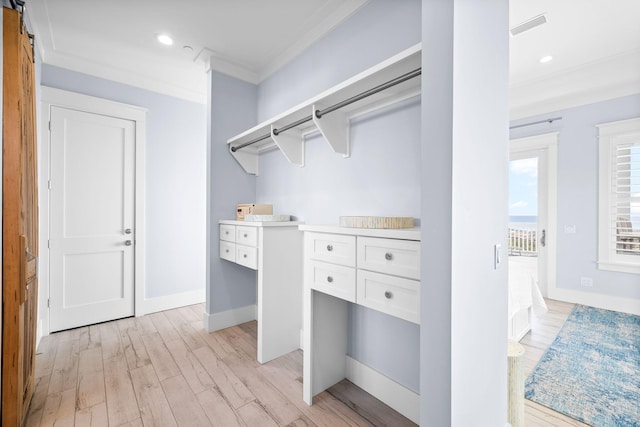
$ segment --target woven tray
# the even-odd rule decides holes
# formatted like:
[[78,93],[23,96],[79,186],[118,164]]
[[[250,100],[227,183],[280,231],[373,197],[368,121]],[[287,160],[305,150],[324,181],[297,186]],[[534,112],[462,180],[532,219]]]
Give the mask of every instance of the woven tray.
[[374,216],[341,216],[339,224],[341,227],[356,228],[390,229],[413,228],[414,226],[414,217],[396,217]]
[[250,215],[245,215],[244,220],[248,222],[283,222],[290,221],[291,219],[290,215],[283,215],[279,214],[275,215],[263,215],[257,214],[259,215],[248,214]]

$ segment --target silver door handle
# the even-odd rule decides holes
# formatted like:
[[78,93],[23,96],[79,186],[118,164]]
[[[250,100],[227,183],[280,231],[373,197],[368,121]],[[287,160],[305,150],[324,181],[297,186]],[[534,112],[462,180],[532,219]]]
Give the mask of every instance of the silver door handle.
[[546,231],[544,228],[541,232],[541,236],[540,241],[541,246],[544,247],[546,246]]
[[130,246],[132,245],[132,241],[131,240],[127,240],[124,242],[125,246]]
[[124,230],[125,234],[132,234],[132,229],[128,228]]

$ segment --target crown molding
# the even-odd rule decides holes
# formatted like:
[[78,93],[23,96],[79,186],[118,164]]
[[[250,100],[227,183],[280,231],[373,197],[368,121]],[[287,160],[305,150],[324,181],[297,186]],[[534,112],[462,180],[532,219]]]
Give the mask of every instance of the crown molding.
[[202,67],[189,71],[180,81],[184,85],[179,85],[158,79],[146,73],[138,73],[131,70],[117,67],[110,64],[96,62],[77,57],[56,52],[49,52],[44,63],[50,65],[135,87],[205,105],[207,101],[206,90],[206,70]]
[[194,60],[203,62],[205,67],[205,71],[208,72],[213,70],[250,83],[255,84],[261,83],[257,73],[249,68],[238,64],[218,53],[210,49],[205,47],[198,54]]
[[624,96],[640,93],[640,74],[636,71],[640,69],[640,50],[635,50],[610,57],[534,80],[510,85],[510,119],[513,120],[557,111]]

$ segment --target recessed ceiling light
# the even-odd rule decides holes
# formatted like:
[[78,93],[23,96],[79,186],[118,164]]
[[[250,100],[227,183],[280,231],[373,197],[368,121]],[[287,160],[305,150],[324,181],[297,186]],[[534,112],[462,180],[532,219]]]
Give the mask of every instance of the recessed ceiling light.
[[540,58],[539,62],[542,63],[546,63],[550,62],[553,58],[552,56],[548,55],[541,58]]
[[157,40],[161,43],[165,45],[173,45],[174,41],[173,40],[169,35],[164,34],[161,34],[157,35]]

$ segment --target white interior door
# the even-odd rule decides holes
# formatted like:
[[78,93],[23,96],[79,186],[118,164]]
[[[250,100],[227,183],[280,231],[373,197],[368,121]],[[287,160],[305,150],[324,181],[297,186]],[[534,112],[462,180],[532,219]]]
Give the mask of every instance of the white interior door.
[[134,232],[135,172],[135,122],[115,117],[51,106],[50,139],[50,332],[134,315]]

